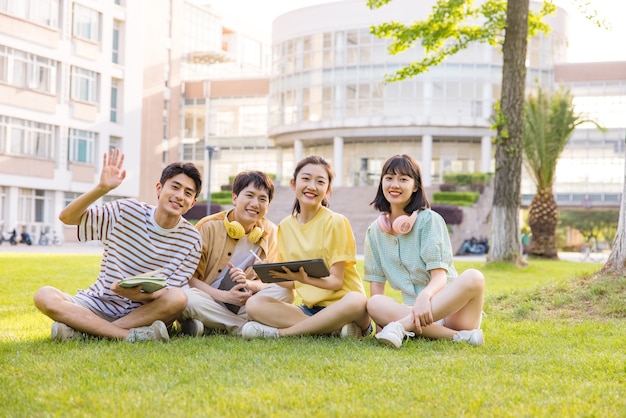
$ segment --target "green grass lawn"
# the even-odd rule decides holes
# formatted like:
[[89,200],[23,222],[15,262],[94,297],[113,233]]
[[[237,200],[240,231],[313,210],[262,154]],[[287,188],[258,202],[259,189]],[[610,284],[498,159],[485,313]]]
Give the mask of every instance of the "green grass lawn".
[[49,340],[51,320],[36,310],[31,299],[38,288],[50,284],[72,294],[92,283],[99,267],[99,256],[73,255],[0,254],[0,363],[0,417],[88,416],[169,417],[271,416],[338,417],[430,416],[435,417],[551,417],[555,416],[622,417],[626,415],[626,278],[593,277],[600,265],[555,261],[532,261],[530,266],[519,269],[506,265],[456,262],[458,271],[477,266],[487,277],[486,317],[483,322],[486,343],[483,347],[417,339],[396,350],[381,346],[371,337],[359,342],[327,337],[309,337],[245,341],[237,337],[219,335],[193,339],[175,335],[169,344],[153,343],[132,344],[104,340],[58,343]]

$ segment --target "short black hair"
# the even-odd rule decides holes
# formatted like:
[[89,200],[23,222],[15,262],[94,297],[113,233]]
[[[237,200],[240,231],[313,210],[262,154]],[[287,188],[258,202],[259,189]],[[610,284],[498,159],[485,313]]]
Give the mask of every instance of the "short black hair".
[[196,197],[201,193],[202,185],[202,180],[200,172],[194,164],[190,163],[175,162],[168,165],[163,171],[159,183],[164,186],[167,180],[179,174],[184,174],[191,178],[194,182],[196,190],[195,189]]
[[274,184],[271,178],[266,173],[259,171],[244,171],[237,174],[233,182],[233,193],[238,196],[242,190],[251,184],[258,189],[265,190],[268,194],[269,202],[272,201],[274,194]]
[[399,154],[391,157],[386,161],[382,169],[377,193],[375,198],[370,204],[378,210],[382,212],[390,212],[391,208],[389,201],[385,198],[382,187],[382,181],[385,175],[390,174],[397,174],[409,176],[413,178],[417,189],[412,195],[404,210],[408,215],[417,210],[426,208],[430,208],[430,203],[426,195],[423,187],[421,171],[419,165],[414,158],[406,154]]

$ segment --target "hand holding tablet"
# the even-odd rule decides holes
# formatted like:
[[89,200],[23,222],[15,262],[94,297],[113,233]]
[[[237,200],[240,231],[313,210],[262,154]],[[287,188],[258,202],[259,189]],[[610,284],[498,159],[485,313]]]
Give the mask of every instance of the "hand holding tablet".
[[285,281],[289,280],[279,278],[275,278],[270,275],[270,271],[284,272],[283,267],[287,267],[290,271],[297,272],[302,267],[304,267],[305,271],[309,277],[318,278],[330,276],[330,273],[323,259],[319,258],[317,259],[303,260],[283,262],[259,264],[255,264],[252,266],[260,280],[266,283],[272,283]]

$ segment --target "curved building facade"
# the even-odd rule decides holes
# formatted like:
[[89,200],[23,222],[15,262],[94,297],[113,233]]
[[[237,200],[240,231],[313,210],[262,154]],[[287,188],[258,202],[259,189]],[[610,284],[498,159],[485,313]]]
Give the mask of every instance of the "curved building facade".
[[[443,174],[458,172],[493,172],[491,116],[493,107],[501,93],[502,56],[499,50],[486,44],[476,44],[423,74],[401,82],[384,83],[385,76],[424,56],[419,45],[393,57],[387,50],[390,40],[370,35],[370,26],[393,20],[404,23],[427,17],[435,1],[396,0],[374,11],[367,8],[362,0],[346,0],[296,10],[280,16],[274,21],[272,34],[273,68],[269,88],[269,137],[282,152],[280,171],[289,176],[294,162],[311,153],[321,154],[331,160],[337,173],[336,186],[353,186],[376,184],[383,162],[392,154],[410,153],[421,163],[426,187],[441,182]],[[565,60],[567,14],[560,9],[547,21],[553,29],[549,36],[538,35],[529,42],[527,86],[553,87],[554,83],[554,63]]]

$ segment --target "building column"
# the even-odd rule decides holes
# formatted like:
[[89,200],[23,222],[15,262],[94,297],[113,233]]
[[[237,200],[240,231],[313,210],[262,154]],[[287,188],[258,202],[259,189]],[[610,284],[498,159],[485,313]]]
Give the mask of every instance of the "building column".
[[431,135],[422,135],[422,160],[421,164],[422,182],[423,187],[432,187],[432,153],[433,139]]
[[481,165],[480,169],[482,173],[486,173],[490,172],[491,166],[492,144],[492,138],[489,136],[483,136],[481,139]]
[[294,168],[298,163],[303,157],[303,144],[302,140],[296,139],[298,140],[295,140],[293,145],[294,147]]
[[333,162],[335,174],[334,185],[337,186],[343,186],[343,180],[344,174],[343,172],[344,142],[342,137],[337,136],[333,138]]

